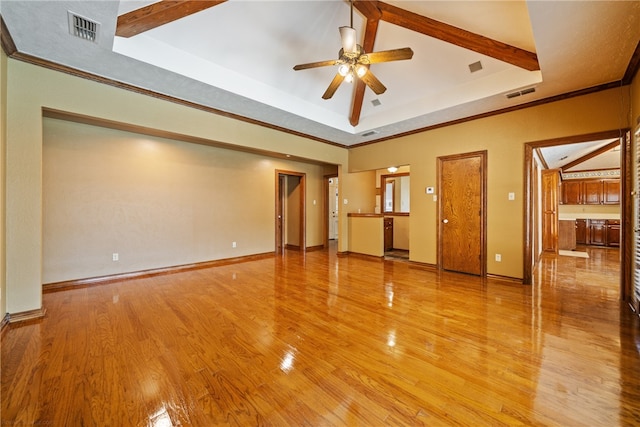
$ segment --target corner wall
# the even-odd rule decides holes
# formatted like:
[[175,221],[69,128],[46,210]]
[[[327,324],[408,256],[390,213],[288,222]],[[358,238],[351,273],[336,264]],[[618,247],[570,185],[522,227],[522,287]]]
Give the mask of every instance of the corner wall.
[[[628,126],[629,87],[622,87],[458,124],[375,144],[358,147],[350,150],[349,164],[350,172],[379,169],[394,165],[411,165],[411,177],[410,254],[412,261],[430,264],[437,264],[437,202],[425,194],[425,187],[437,187],[436,160],[441,156],[484,150],[488,151],[487,214],[487,274],[519,278],[523,278],[523,216],[525,191],[524,186],[524,143],[624,128]],[[502,262],[496,262],[494,256],[497,252],[502,254]],[[508,192],[515,192],[515,201],[508,200]]]
[[[6,196],[6,310],[9,314],[41,309],[42,261],[42,214],[43,108],[62,111],[74,114],[199,138],[241,148],[288,154],[292,156],[338,165],[340,171],[348,162],[347,150],[274,130],[113,87],[10,59],[7,61]],[[340,244],[347,244],[345,239]]]

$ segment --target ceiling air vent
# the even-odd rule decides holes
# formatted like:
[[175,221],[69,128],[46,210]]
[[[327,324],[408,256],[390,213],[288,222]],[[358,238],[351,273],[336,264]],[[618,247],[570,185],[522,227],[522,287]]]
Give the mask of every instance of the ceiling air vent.
[[479,61],[477,61],[477,62],[469,64],[468,66],[471,73],[473,73],[479,71],[483,69],[482,63]]
[[76,14],[68,10],[68,22],[70,34],[82,39],[94,42],[97,40],[100,24],[96,22]]
[[376,130],[372,130],[367,132],[366,132],[361,135],[363,137],[367,137],[378,134],[380,132]]
[[374,107],[376,107],[380,105],[381,105],[381,101],[380,100],[376,98],[377,99],[372,100],[371,102]]
[[535,92],[535,88],[533,87],[529,88],[527,88],[520,91],[513,92],[506,95],[507,98],[509,99],[517,97],[531,93]]

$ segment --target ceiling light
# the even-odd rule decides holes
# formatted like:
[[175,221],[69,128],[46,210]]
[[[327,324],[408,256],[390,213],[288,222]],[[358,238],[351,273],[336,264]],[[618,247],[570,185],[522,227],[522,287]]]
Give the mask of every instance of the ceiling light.
[[348,73],[349,75],[350,67],[348,64],[341,64],[338,68],[338,72],[342,77],[347,76]]
[[364,65],[358,64],[356,67],[356,73],[359,78],[361,78],[367,73],[367,69]]
[[388,172],[393,173],[397,172],[398,168],[394,166],[392,166],[387,168]]

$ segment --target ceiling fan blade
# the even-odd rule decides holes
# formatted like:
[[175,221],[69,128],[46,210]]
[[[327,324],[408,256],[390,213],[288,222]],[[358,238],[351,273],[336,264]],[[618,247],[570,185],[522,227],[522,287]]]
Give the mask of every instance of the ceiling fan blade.
[[405,48],[397,49],[370,53],[362,55],[358,61],[365,64],[369,63],[370,64],[377,63],[411,59],[414,53],[411,48],[407,47]]
[[326,61],[322,61],[303,64],[300,64],[293,67],[293,69],[297,71],[307,69],[320,67],[327,66],[331,66],[337,64],[338,60],[328,60]]
[[119,16],[117,20],[116,33],[117,36],[128,38],[165,24],[225,2],[227,0],[190,0],[176,1],[164,0],[132,11]]
[[369,69],[365,75],[359,78],[378,95],[383,94],[386,90],[386,88]]
[[339,86],[345,78],[345,77],[337,73],[336,75],[325,92],[322,97],[324,99],[330,99],[334,94]]

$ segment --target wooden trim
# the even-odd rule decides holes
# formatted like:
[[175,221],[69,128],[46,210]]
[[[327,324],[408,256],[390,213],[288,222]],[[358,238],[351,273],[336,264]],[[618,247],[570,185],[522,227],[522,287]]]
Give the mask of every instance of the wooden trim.
[[10,314],[8,313],[7,312],[0,322],[0,341],[3,336],[4,336],[5,332],[9,329],[8,324],[9,326],[9,322]]
[[2,48],[7,56],[11,56],[17,53],[17,48],[2,16],[0,14],[0,43]]
[[447,24],[380,1],[376,5],[382,14],[381,20],[409,29],[414,31],[473,51],[511,64],[529,71],[541,70],[536,53],[530,52],[520,48]]
[[370,218],[381,218],[385,216],[384,214],[368,213],[347,213],[347,217],[351,217]]
[[621,142],[621,156],[622,156],[620,176],[620,191],[621,197],[620,204],[621,212],[620,225],[621,229],[620,234],[620,259],[621,301],[633,302],[633,273],[635,253],[634,218],[634,197],[630,196],[633,190],[634,161],[633,156],[633,135],[631,131],[627,130]]
[[300,251],[301,250],[301,246],[299,245],[285,244],[285,249],[288,250]]
[[486,278],[490,279],[497,280],[505,282],[515,283],[519,284],[523,284],[523,279],[515,278],[516,277],[507,276],[492,274],[487,274]]
[[544,169],[549,169],[549,167],[543,155],[542,151],[540,147],[536,147],[535,150],[536,153],[541,162]]
[[161,275],[165,275],[194,270],[210,268],[233,264],[272,258],[274,257],[274,252],[265,253],[203,262],[189,264],[130,272],[104,276],[43,284],[43,293],[48,293],[62,291],[72,289],[106,284],[121,281],[135,279],[142,279]]
[[[350,124],[354,127],[358,125],[362,109],[366,86],[363,80],[357,78],[355,84],[355,88],[352,100],[352,106],[349,120]],[[366,23],[365,33],[362,44],[364,52],[371,52],[373,51],[378,28],[379,20],[377,19],[367,18]],[[366,68],[370,68],[368,64]]]
[[631,84],[634,78],[638,73],[640,69],[640,40],[639,40],[634,52],[629,62],[628,66],[624,75],[621,82],[623,85],[627,85]]
[[[533,152],[535,148],[578,143],[588,141],[617,138],[619,142],[630,129],[618,129],[606,131],[538,141],[525,142],[524,147],[524,165],[523,230],[523,284],[532,284],[533,266],[532,260],[533,230],[533,205],[534,192],[532,188],[533,183],[532,170]],[[621,296],[625,294],[624,286],[631,274],[631,263],[623,258],[633,255],[632,241],[627,234],[631,233],[630,221],[633,216],[632,202],[629,197],[631,186],[630,166],[632,161],[631,157],[631,149],[620,143],[622,160],[621,165],[621,218],[625,219],[621,223],[621,246],[625,255],[621,257],[620,276]]]
[[125,83],[56,63],[19,52],[16,52],[8,56],[12,59],[71,75],[125,90],[196,109],[217,115],[233,119],[293,135],[339,147],[344,148],[348,148],[348,146],[341,144],[322,138],[289,129],[283,127],[222,110],[153,91]]
[[400,138],[417,134],[424,132],[451,126],[472,121],[490,117],[529,108],[589,94],[620,87],[620,82],[618,81],[574,91],[522,104],[512,106],[501,109],[449,121],[433,125],[427,126],[365,142],[348,146],[349,149],[356,148],[381,142]]
[[140,8],[134,10],[119,16],[117,20],[115,35],[128,38],[182,18],[225,2],[227,0],[182,0],[180,1],[162,1]]
[[351,253],[350,251],[339,251],[336,253],[337,257],[342,258],[348,257]]
[[563,172],[565,169],[569,169],[608,151],[609,151],[616,147],[620,145],[619,135],[617,135],[616,140],[581,157],[565,165],[560,168]]
[[421,262],[417,261],[409,260],[408,263],[410,268],[417,268],[426,270],[431,271],[438,271],[438,266],[435,264]]
[[360,259],[378,262],[383,262],[384,260],[384,256],[378,256],[372,255],[353,252],[349,251],[350,252],[342,252],[343,255],[341,256],[346,256]]
[[[300,217],[299,220],[300,224],[299,235],[300,237],[299,246],[303,251],[306,250],[306,173],[283,170],[275,170],[275,193],[276,205],[275,220],[278,221],[278,205],[280,202],[280,176],[296,176],[300,178],[300,184],[301,188],[299,212]],[[276,241],[274,242],[276,246],[275,250],[277,253],[277,240],[279,236],[275,235]],[[288,245],[282,242],[286,250]],[[278,232],[276,223],[276,225],[276,235]]]
[[310,252],[323,250],[325,249],[325,245],[316,245],[314,246],[310,246],[306,248],[306,252]]
[[46,107],[42,107],[42,113],[43,117],[67,121],[140,134],[169,139],[190,143],[254,154],[267,156],[281,159],[289,161],[295,161],[318,165],[327,165],[328,163],[285,154],[278,152],[250,147],[236,145],[209,139],[158,129],[116,121],[75,113],[50,108]]
[[36,309],[22,312],[12,313],[8,314],[9,317],[7,321],[11,324],[33,320],[36,320],[44,317],[47,309],[43,308]]

